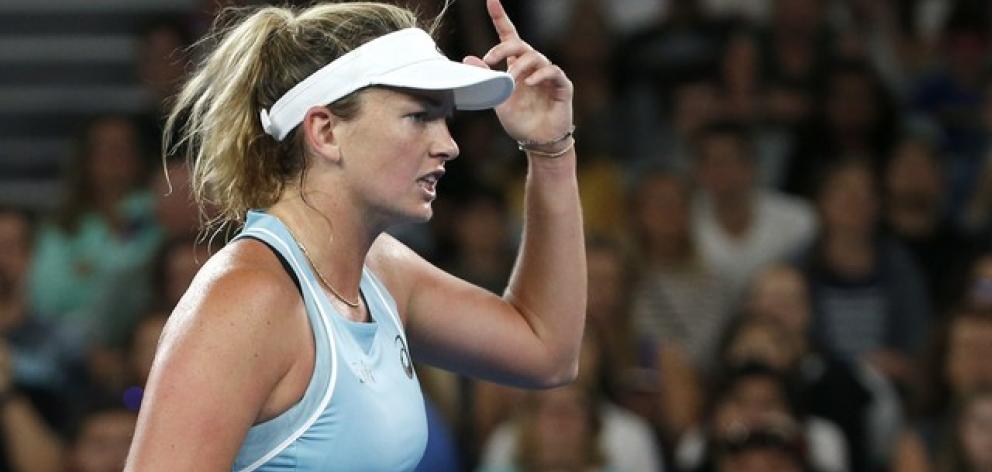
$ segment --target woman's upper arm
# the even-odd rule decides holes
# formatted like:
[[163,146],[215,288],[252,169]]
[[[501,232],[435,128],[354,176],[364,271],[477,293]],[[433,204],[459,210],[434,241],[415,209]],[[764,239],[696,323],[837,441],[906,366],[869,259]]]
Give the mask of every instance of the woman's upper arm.
[[546,348],[520,311],[506,299],[456,277],[436,267],[390,236],[384,234],[375,242],[368,261],[371,269],[382,279],[395,299],[411,345],[411,352],[415,359],[469,376],[522,387],[542,387],[552,382],[555,369]]
[[288,370],[292,361],[292,349],[279,333],[287,328],[286,314],[295,307],[293,293],[286,294],[282,284],[271,275],[259,270],[237,269],[203,282],[197,281],[171,317],[162,335],[148,382],[126,470],[154,471],[165,470],[229,470],[246,433],[279,380]]

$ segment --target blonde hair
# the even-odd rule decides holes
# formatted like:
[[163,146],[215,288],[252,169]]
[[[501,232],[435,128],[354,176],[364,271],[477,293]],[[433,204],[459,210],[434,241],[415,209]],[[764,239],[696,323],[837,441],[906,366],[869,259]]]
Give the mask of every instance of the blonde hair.
[[[420,26],[415,12],[401,7],[379,3],[329,3],[302,9],[275,7],[225,10],[214,25],[212,32],[196,45],[210,48],[179,95],[168,118],[164,132],[163,155],[184,154],[191,168],[192,191],[200,213],[201,228],[205,231],[240,225],[248,208],[268,208],[276,202],[291,179],[303,180],[307,165],[303,138],[294,130],[280,143],[264,133],[259,118],[259,110],[270,107],[293,86],[323,66],[367,41],[400,29]],[[359,110],[360,90],[329,105],[331,112],[345,119],[355,118]],[[433,35],[448,3],[427,29]]]

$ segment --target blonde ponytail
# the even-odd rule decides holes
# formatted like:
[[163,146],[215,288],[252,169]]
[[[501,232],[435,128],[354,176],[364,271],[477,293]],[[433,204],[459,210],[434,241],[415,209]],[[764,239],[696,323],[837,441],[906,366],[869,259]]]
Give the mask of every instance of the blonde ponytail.
[[[276,7],[265,7],[257,10],[229,9],[222,14],[210,35],[199,43],[210,48],[178,97],[165,125],[163,155],[184,154],[190,163],[194,198],[200,211],[201,223],[205,231],[240,225],[248,209],[269,207],[277,201],[288,182],[298,178],[302,181],[307,165],[302,139],[293,130],[283,142],[277,142],[262,131],[258,110],[269,107],[298,82],[341,55],[370,40],[396,30],[419,26],[416,14],[404,8],[378,3],[341,3],[318,5],[304,10]],[[346,120],[358,114],[357,92],[330,105],[331,111]],[[432,32],[437,21],[427,29]]]

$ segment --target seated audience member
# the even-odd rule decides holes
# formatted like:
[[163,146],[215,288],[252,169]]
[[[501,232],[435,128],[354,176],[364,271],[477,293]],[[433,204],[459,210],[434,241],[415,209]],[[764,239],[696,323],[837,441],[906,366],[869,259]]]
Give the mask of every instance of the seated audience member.
[[971,243],[959,233],[946,214],[947,203],[946,180],[942,162],[933,143],[922,137],[908,135],[899,142],[885,169],[884,181],[885,227],[909,249],[926,278],[928,290],[933,296],[935,312],[940,313],[954,298],[953,288],[960,286],[963,281],[960,276],[967,271],[967,258],[972,256]]
[[83,339],[75,333],[56,323],[39,318],[28,301],[26,281],[32,255],[32,223],[27,214],[17,210],[0,207],[0,279],[0,347],[4,350],[10,372],[12,385],[28,398],[50,426],[62,432],[68,427],[67,420],[72,414],[74,392],[85,380],[80,368],[84,362]]
[[479,471],[492,472],[552,472],[563,471],[586,472],[602,472],[618,470],[608,466],[608,460],[601,444],[602,422],[594,393],[579,383],[546,391],[529,392],[521,410],[519,432],[516,436],[516,451],[510,464],[505,466],[483,466]]
[[962,404],[972,396],[992,387],[992,329],[992,310],[987,307],[960,307],[936,330],[930,377],[926,383],[928,389],[922,414],[915,426],[902,434],[893,464],[894,470],[905,471],[931,471],[940,456],[940,439],[953,433],[954,426],[954,405]]
[[724,365],[737,365],[751,360],[763,362],[788,376],[795,385],[799,400],[807,413],[832,421],[843,430],[847,442],[851,471],[870,471],[888,462],[902,422],[900,398],[890,383],[866,363],[842,362],[822,352],[814,342],[809,331],[812,318],[808,284],[801,271],[786,265],[773,265],[757,275],[750,288],[744,303],[745,316],[729,338],[723,358]]
[[803,201],[757,185],[754,143],[748,133],[740,124],[725,122],[706,127],[695,136],[695,176],[700,190],[693,212],[693,235],[696,247],[703,260],[716,270],[730,278],[735,294],[741,294],[753,274],[765,265],[782,259],[810,243],[815,235],[817,224],[814,210]]
[[688,355],[692,368],[704,372],[714,371],[719,339],[730,318],[733,299],[731,282],[701,254],[690,216],[690,197],[687,184],[673,173],[657,170],[641,176],[635,187],[632,198],[632,227],[639,258],[639,276],[632,295],[632,320],[642,352],[642,357],[653,358],[658,350],[671,347]]
[[713,391],[715,396],[705,426],[691,430],[681,439],[676,450],[675,462],[679,470],[711,470],[719,456],[719,443],[736,429],[749,431],[760,430],[785,423],[794,424],[804,438],[802,450],[807,451],[806,460],[818,471],[849,471],[846,444],[841,430],[831,422],[807,415],[801,410],[793,387],[785,376],[769,366],[753,362],[732,368]]
[[[588,327],[580,359],[580,371],[576,382],[567,389],[575,389],[569,395],[583,397],[583,410],[596,419],[597,431],[593,437],[597,448],[601,449],[604,469],[590,469],[622,472],[652,471],[660,470],[662,462],[660,457],[655,434],[646,420],[620,407],[603,397],[600,387],[603,381],[605,363],[600,340],[602,334]],[[515,417],[497,427],[488,438],[480,464],[482,470],[503,470],[522,463],[513,460],[528,454],[544,454],[524,445],[543,432],[540,426],[531,432],[526,429],[535,426],[529,416],[535,414],[531,409],[520,410],[518,405]],[[531,398],[542,404],[544,399],[543,393]],[[579,421],[581,418],[573,418],[565,421]],[[549,402],[559,401],[549,397]],[[560,470],[583,470],[567,468]],[[541,469],[518,469],[523,470],[545,470]]]
[[803,439],[798,427],[787,422],[778,427],[768,426],[749,429],[734,429],[717,438],[713,454],[712,465],[709,470],[716,472],[803,472],[815,470],[808,465],[803,444]]
[[152,211],[152,198],[142,186],[144,174],[138,133],[132,120],[119,116],[109,116],[92,120],[86,127],[78,157],[71,160],[74,166],[65,175],[65,199],[53,220],[43,223],[38,232],[28,283],[29,302],[43,318],[68,325],[87,333],[93,342],[104,342],[106,320],[130,319],[139,314],[148,298],[147,266],[160,244],[161,234]]
[[899,386],[912,385],[914,370],[911,360],[922,347],[931,315],[931,305],[924,278],[911,256],[902,246],[879,232],[879,203],[873,174],[867,162],[855,160],[841,161],[825,170],[817,196],[817,202],[822,227],[815,243],[798,257],[798,262],[809,281],[813,310],[811,329],[816,343],[825,353],[842,361],[853,362],[867,361]]

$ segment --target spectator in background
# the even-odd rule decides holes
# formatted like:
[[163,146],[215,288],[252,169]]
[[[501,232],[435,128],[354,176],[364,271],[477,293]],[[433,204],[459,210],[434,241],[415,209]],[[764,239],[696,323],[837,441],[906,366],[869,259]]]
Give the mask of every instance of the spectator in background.
[[921,137],[907,136],[900,141],[887,165],[884,179],[885,225],[913,254],[917,263],[925,275],[929,292],[933,297],[936,313],[941,313],[955,297],[953,290],[961,285],[971,251],[969,241],[960,235],[953,224],[945,217],[946,201],[946,188],[942,165],[932,143]]
[[552,472],[561,471],[590,472],[604,472],[615,470],[606,466],[605,453],[599,443],[602,425],[594,393],[584,390],[578,383],[542,392],[528,392],[522,411],[520,432],[517,436],[517,452],[512,464],[508,467],[484,466],[479,472]]
[[67,457],[67,472],[117,472],[123,469],[136,423],[136,413],[119,407],[102,407],[91,411],[81,420],[76,432],[71,439]]
[[78,334],[57,324],[39,319],[27,299],[27,269],[31,264],[32,224],[27,215],[21,211],[0,207],[0,274],[0,349],[4,354],[8,388],[19,392],[26,397],[44,418],[48,427],[64,433],[74,412],[75,390],[86,380],[80,368],[83,364],[83,341]]
[[992,73],[984,79],[983,91],[983,100],[980,120],[982,127],[980,131],[981,139],[981,146],[971,158],[978,161],[975,167],[971,168],[972,175],[968,175],[968,170],[964,170],[960,176],[965,179],[976,178],[973,188],[968,188],[967,184],[961,184],[959,179],[952,179],[948,190],[954,193],[964,193],[963,197],[966,201],[959,218],[964,230],[969,234],[988,239],[992,236]]
[[906,386],[912,383],[914,372],[911,361],[921,347],[931,318],[931,304],[923,277],[911,256],[902,246],[879,233],[879,200],[872,171],[868,162],[847,160],[830,167],[823,175],[816,199],[822,227],[816,242],[797,258],[810,283],[814,313],[812,331],[816,336],[815,341],[830,355],[844,361],[855,362],[866,361],[899,385]]
[[702,407],[701,376],[712,372],[716,366],[716,353],[719,337],[729,318],[732,299],[729,282],[717,272],[698,254],[690,225],[688,188],[683,180],[673,174],[655,170],[642,175],[634,189],[631,200],[631,230],[638,252],[638,277],[631,296],[632,324],[642,366],[655,372],[657,376],[652,410],[638,409],[652,418],[667,444],[672,442],[700,418]]
[[892,470],[905,471],[931,471],[939,458],[940,439],[955,434],[954,407],[967,401],[971,396],[976,395],[992,387],[992,328],[992,311],[987,307],[965,307],[955,311],[952,315],[935,333],[929,368],[928,389],[925,393],[923,412],[915,427],[902,434]]
[[152,276],[154,296],[154,301],[149,305],[160,307],[163,311],[171,312],[190,285],[193,279],[203,262],[209,255],[206,249],[191,239],[175,239],[167,242],[160,248],[152,265],[153,272]]
[[720,57],[723,33],[721,25],[708,18],[697,0],[677,0],[666,2],[664,14],[656,16],[654,22],[619,40],[617,45],[615,77],[623,112],[620,118],[626,132],[618,156],[629,156],[635,161],[654,163],[660,158],[665,160],[661,164],[683,171],[688,165],[688,141],[695,130],[718,117],[721,112],[717,86],[712,79]]
[[25,213],[8,208],[0,208],[0,262],[0,470],[16,472],[55,472],[59,470],[62,444],[56,432],[66,427],[71,418],[72,408],[70,392],[72,371],[67,353],[72,343],[61,344],[58,331],[33,319],[25,295],[25,272],[31,257],[31,224]]
[[[589,237],[586,244],[588,286],[597,288],[588,294],[586,320],[590,327],[599,333],[605,362],[605,370],[614,376],[610,381],[616,381],[623,371],[639,366],[650,365],[652,361],[644,358],[638,348],[630,311],[632,286],[634,282],[633,266],[626,253],[619,244],[607,239]],[[608,391],[616,387],[615,382],[605,386]]]
[[148,264],[161,241],[161,234],[152,212],[153,200],[143,186],[144,174],[141,164],[141,145],[136,127],[132,121],[123,116],[108,116],[91,120],[85,128],[79,154],[65,174],[65,199],[55,217],[41,226],[38,233],[28,283],[29,301],[43,319],[67,325],[86,333],[92,342],[105,342],[103,329],[113,320],[133,319],[148,299],[148,288],[145,276]]
[[729,337],[722,357],[724,365],[731,366],[753,361],[765,363],[787,376],[793,384],[803,409],[811,414],[831,421],[843,430],[850,458],[849,468],[853,471],[871,471],[888,462],[902,421],[900,399],[889,383],[866,364],[842,362],[824,353],[815,345],[811,335],[812,309],[808,284],[803,274],[791,266],[777,265],[768,268],[757,275],[744,302],[745,316]]
[[506,203],[499,192],[483,188],[478,188],[463,196],[455,209],[454,225],[450,228],[455,246],[441,266],[452,274],[497,294],[503,294],[513,263],[514,244],[509,233],[510,225]]
[[729,432],[725,436],[719,439],[714,452],[714,470],[718,472],[763,472],[767,471],[786,472],[801,472],[811,470],[805,457],[801,436],[796,429],[787,423],[783,428],[762,428]]
[[738,28],[730,33],[721,58],[720,69],[720,98],[725,119],[736,122],[749,129],[754,138],[756,181],[761,187],[776,188],[781,186],[787,158],[793,145],[791,124],[796,118],[777,119],[772,113],[769,91],[761,76],[761,58],[756,37],[750,29]]
[[673,173],[654,171],[641,176],[635,187],[631,201],[632,231],[639,252],[640,272],[632,297],[632,317],[643,359],[654,359],[659,350],[677,350],[688,355],[692,368],[702,372],[712,372],[715,368],[719,338],[729,320],[733,301],[730,281],[721,275],[700,250],[690,219],[690,196],[687,184]]
[[802,119],[811,109],[810,99],[827,65],[834,34],[826,20],[826,2],[819,0],[777,0],[773,3],[771,22],[758,30],[758,41],[762,58],[762,78],[769,88],[770,112],[779,119],[786,122]]
[[733,470],[726,461],[724,446],[736,436],[772,432],[789,432],[787,436],[797,440],[796,451],[803,452],[797,459],[803,464],[808,462],[817,469],[825,472],[847,470],[847,453],[841,433],[835,426],[823,420],[806,416],[797,403],[787,379],[772,368],[759,363],[749,363],[731,368],[713,390],[714,396],[706,427],[692,430],[683,437],[676,452],[676,462],[680,470],[713,471]]
[[818,172],[840,160],[857,158],[871,162],[873,172],[881,172],[886,159],[890,156],[897,124],[897,110],[890,94],[870,64],[861,59],[846,59],[834,63],[824,75],[824,83],[819,89],[815,111],[797,132],[797,145],[788,163],[785,181],[785,190],[796,195],[812,196],[815,189]]
[[[580,361],[580,371],[576,382],[567,387],[536,394],[527,393],[525,397],[539,405],[536,411],[529,408],[517,409],[515,417],[497,427],[488,438],[480,465],[483,471],[503,470],[514,465],[520,470],[585,470],[570,462],[566,465],[565,456],[577,462],[594,458],[574,456],[596,450],[602,469],[614,472],[660,471],[662,464],[654,434],[648,422],[604,398],[602,388],[603,378],[613,374],[601,344],[602,332],[590,327],[584,340]],[[555,469],[535,467],[534,461],[541,462],[537,457],[557,457],[562,463]],[[581,411],[565,411],[563,397],[582,401]],[[595,431],[584,431],[590,418],[595,419]],[[557,429],[546,422],[557,422]],[[556,433],[565,437],[554,438]]]
[[951,3],[949,15],[940,40],[939,49],[930,72],[920,80],[912,101],[913,108],[932,117],[941,125],[946,137],[944,149],[953,156],[960,156],[964,159],[957,162],[962,168],[952,170],[952,175],[957,179],[956,186],[971,187],[981,162],[974,153],[982,142],[980,114],[984,84],[987,73],[990,42],[989,30],[992,19],[992,8],[985,1],[964,0]]
[[[150,107],[139,120],[143,140],[151,152],[147,155],[156,157],[160,155],[162,135],[165,119],[186,76],[192,59],[188,49],[193,43],[191,35],[186,27],[179,18],[160,18],[142,27],[134,58],[135,74],[150,97]],[[148,163],[153,167],[157,162],[157,158]]]
[[703,130],[721,118],[723,113],[719,87],[717,83],[706,76],[700,75],[673,86],[666,100],[666,118],[658,121],[650,132],[650,139],[646,142],[647,148],[633,150],[640,162],[635,162],[634,167],[665,167],[677,172],[687,173],[691,170],[693,159],[693,140]]
[[154,211],[156,219],[163,232],[165,240],[184,239],[191,239],[196,236],[199,228],[198,212],[193,202],[189,168],[182,159],[168,159],[164,171],[160,168],[152,173],[152,182],[151,187],[154,200]]
[[992,470],[992,392],[987,388],[966,398],[956,410],[950,427],[942,441],[942,448],[938,457],[936,472],[981,471]]
[[742,293],[753,274],[767,264],[780,260],[809,243],[816,232],[816,218],[812,209],[805,202],[756,186],[755,146],[746,129],[736,123],[720,122],[704,128],[695,137],[696,160],[695,175],[700,191],[693,209],[692,219],[694,242],[703,261],[729,278],[735,298]]

